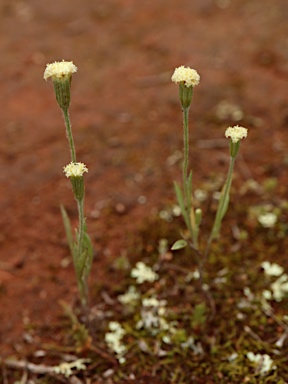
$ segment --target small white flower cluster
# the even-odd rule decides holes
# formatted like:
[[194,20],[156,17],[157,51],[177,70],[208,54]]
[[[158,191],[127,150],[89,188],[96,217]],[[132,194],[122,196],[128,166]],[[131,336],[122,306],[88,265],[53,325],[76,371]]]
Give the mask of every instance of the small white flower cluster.
[[146,328],[151,334],[155,335],[162,331],[166,331],[170,330],[171,326],[165,318],[167,300],[159,300],[155,297],[148,298],[144,298],[142,301],[141,318],[136,325],[136,329]]
[[[155,307],[164,309],[165,305],[166,307],[167,301],[165,300],[158,300],[158,299],[154,297],[149,297],[151,298],[144,298],[142,301],[143,308],[144,307]],[[165,312],[165,311],[166,310],[162,311]]]
[[271,263],[268,261],[264,261],[261,265],[261,266],[264,270],[265,274],[269,276],[277,276],[277,277],[283,274],[284,272],[284,268],[281,266],[275,263]]
[[135,287],[136,286],[129,286],[128,291],[123,294],[118,296],[118,299],[122,304],[127,305],[134,305],[139,300],[140,296],[139,291],[138,293]]
[[236,126],[227,128],[225,132],[225,137],[227,138],[231,138],[231,139],[233,143],[237,143],[240,140],[247,137],[247,132],[249,131],[245,128],[237,125]]
[[[142,301],[142,307],[140,312],[141,318],[136,325],[136,329],[145,329],[153,336],[161,334],[162,341],[166,344],[170,344],[174,342],[173,338],[179,331],[181,334],[181,329],[179,330],[177,321],[169,321],[167,318],[168,311],[166,306],[168,301],[164,300],[159,300],[153,296],[148,298],[144,298]],[[192,349],[195,354],[203,354],[203,350],[202,346],[200,342],[195,342],[193,337],[189,336],[186,341],[180,343],[181,348],[186,349]],[[166,354],[165,353],[162,349],[162,353]]]
[[172,76],[171,80],[175,83],[178,84],[176,83],[184,82],[185,86],[188,87],[194,87],[199,84],[200,80],[200,77],[196,70],[183,66],[179,66],[181,67],[176,68]]
[[125,345],[121,342],[123,337],[126,333],[125,331],[119,323],[115,321],[111,321],[108,326],[108,327],[110,331],[105,334],[105,340],[109,348],[115,352],[118,360],[120,364],[122,364],[126,362],[124,355],[125,354],[127,349]]
[[277,367],[274,363],[274,362],[268,354],[255,354],[252,352],[248,352],[246,356],[251,362],[256,364],[256,372],[262,376],[266,375],[272,370],[278,369],[277,368]]
[[271,291],[269,290],[265,290],[263,291],[263,295],[266,300],[273,300],[273,299],[278,302],[280,302],[284,297],[288,295],[288,276],[284,273],[282,276],[278,278],[275,282],[271,284],[270,289],[271,287]]
[[56,62],[49,64],[46,65],[46,68],[44,74],[44,79],[47,81],[48,78],[52,77],[53,80],[53,78],[60,79],[70,77],[73,73],[77,72],[77,67],[72,63],[74,62],[68,62],[63,60],[60,62]]
[[69,363],[67,362],[62,363],[57,366],[53,367],[56,374],[62,374],[66,377],[70,377],[73,373],[73,369],[78,370],[84,370],[87,368],[85,364],[83,364],[91,361],[88,359],[79,359]]
[[265,300],[274,300],[278,302],[280,302],[284,297],[288,295],[288,275],[282,272],[284,272],[284,268],[275,263],[265,262],[264,261],[261,265],[264,270],[265,274],[269,276],[274,276],[279,278],[270,285],[270,290],[264,290],[262,294]]
[[277,216],[275,213],[271,212],[267,212],[261,214],[257,217],[258,221],[262,226],[262,227],[267,228],[273,228],[277,221]]
[[157,273],[155,272],[148,266],[145,263],[141,262],[137,262],[136,265],[136,267],[132,269],[131,273],[131,277],[135,278],[137,283],[140,284],[141,284],[147,281],[149,282],[153,282],[157,280],[158,280],[159,277]]
[[88,170],[85,164],[80,162],[75,162],[77,163],[72,162],[70,163],[64,167],[63,166],[63,170],[67,178],[72,177],[82,177],[85,172],[88,172]]

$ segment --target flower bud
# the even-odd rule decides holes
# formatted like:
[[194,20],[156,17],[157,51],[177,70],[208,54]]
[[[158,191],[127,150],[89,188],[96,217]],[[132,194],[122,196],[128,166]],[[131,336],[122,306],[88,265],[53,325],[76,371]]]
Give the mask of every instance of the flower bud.
[[199,227],[201,223],[202,219],[202,210],[199,208],[198,207],[195,211],[195,222],[197,227]]
[[180,83],[179,84],[179,97],[181,106],[183,110],[190,108],[190,107],[192,100],[193,91],[193,87],[186,87],[184,83],[182,82]]
[[53,81],[54,90],[58,104],[62,110],[68,110],[70,103],[70,96],[71,92],[70,91],[71,82],[71,78],[69,79],[65,79],[61,80],[55,79]]
[[76,200],[80,202],[81,201],[83,200],[85,193],[84,182],[83,177],[75,177],[71,176],[70,179],[72,186],[74,196]]

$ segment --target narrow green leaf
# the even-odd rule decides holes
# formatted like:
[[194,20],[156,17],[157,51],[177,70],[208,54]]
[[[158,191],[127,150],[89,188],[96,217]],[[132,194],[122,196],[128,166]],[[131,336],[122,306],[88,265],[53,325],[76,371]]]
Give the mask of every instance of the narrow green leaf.
[[[75,267],[77,272],[77,276],[81,277],[80,278],[85,280],[88,276],[90,272],[92,264],[93,258],[93,249],[92,244],[90,238],[86,232],[85,231],[83,235],[82,246],[82,251],[81,255],[76,258],[75,263]],[[78,253],[78,248],[76,244],[75,245],[75,249]]]
[[185,248],[187,245],[187,241],[183,239],[180,239],[178,240],[172,245],[171,250],[179,250]]
[[229,194],[230,192],[230,190],[228,190],[226,196],[223,197],[223,203],[221,213],[221,222],[224,217],[228,209],[229,202],[230,198]]
[[85,231],[83,239],[83,248],[84,248],[86,253],[85,256],[85,268],[87,276],[89,275],[91,268],[93,260],[93,248],[91,240],[89,236]]
[[188,197],[190,200],[191,202],[192,190],[192,171],[190,171],[187,181],[188,191],[189,196]]

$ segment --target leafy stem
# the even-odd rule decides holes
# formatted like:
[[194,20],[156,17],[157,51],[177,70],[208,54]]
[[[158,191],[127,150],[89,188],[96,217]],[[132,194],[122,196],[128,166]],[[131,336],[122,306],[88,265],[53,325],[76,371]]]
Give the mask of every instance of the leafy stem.
[[196,227],[194,210],[192,204],[192,172],[190,172],[188,176],[189,152],[189,122],[188,124],[189,116],[189,107],[183,109],[183,140],[184,148],[183,171],[183,179],[184,201],[184,205],[186,212],[186,224],[188,228],[189,232],[195,248],[198,249],[198,239]]

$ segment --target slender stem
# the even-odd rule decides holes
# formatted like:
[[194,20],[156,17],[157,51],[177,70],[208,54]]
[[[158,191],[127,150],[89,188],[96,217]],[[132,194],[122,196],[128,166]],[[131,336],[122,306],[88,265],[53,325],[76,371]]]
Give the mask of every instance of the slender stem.
[[84,199],[83,199],[80,201],[77,200],[78,211],[79,219],[79,228],[78,247],[78,257],[81,257],[82,251],[83,238],[84,234],[85,227],[84,208]]
[[183,139],[184,151],[183,170],[183,176],[184,190],[186,200],[187,198],[187,194],[186,196],[187,190],[187,183],[186,183],[188,171],[189,153],[189,126],[188,122],[189,116],[189,108],[185,108],[184,110],[183,108]]
[[81,200],[77,200],[78,211],[79,217],[78,243],[78,253],[77,257],[80,262],[81,267],[80,270],[77,268],[78,281],[81,301],[84,308],[87,308],[88,300],[88,289],[86,271],[86,260],[82,260],[83,257],[86,257],[86,255],[83,255],[83,240],[85,228],[84,207],[84,198]]
[[188,124],[189,116],[189,108],[183,108],[183,139],[184,151],[183,168],[183,184],[185,203],[186,204],[188,228],[192,240],[196,249],[198,249],[198,242],[196,233],[195,222],[195,218],[194,211],[192,205],[192,197],[190,191],[188,172],[189,156],[189,122]]
[[68,139],[71,155],[71,161],[75,163],[76,161],[76,153],[75,148],[72,131],[70,120],[69,116],[68,109],[63,109],[64,118],[65,122],[66,130],[66,134]]

